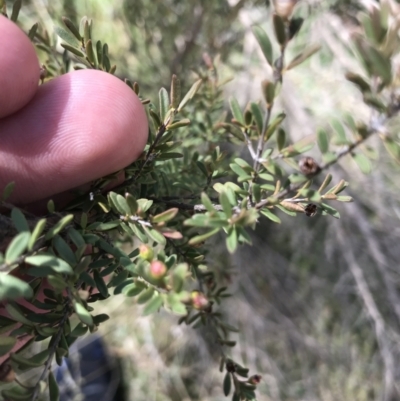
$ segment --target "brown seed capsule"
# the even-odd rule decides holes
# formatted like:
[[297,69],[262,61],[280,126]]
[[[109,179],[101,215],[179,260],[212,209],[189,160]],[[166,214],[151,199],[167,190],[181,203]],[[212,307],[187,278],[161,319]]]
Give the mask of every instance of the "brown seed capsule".
[[313,175],[319,172],[320,168],[316,161],[311,157],[307,156],[308,157],[303,157],[299,162],[299,166],[302,173],[307,176],[309,175]]
[[15,379],[15,373],[11,366],[9,364],[5,363],[1,365],[0,366],[0,381],[3,382],[9,383],[14,381]]
[[305,207],[304,211],[306,215],[306,216],[311,217],[315,216],[317,212],[317,206],[314,204],[309,204]]
[[226,368],[227,372],[231,373],[235,373],[236,371],[236,366],[234,362],[230,360],[226,362]]
[[262,377],[259,375],[258,374],[251,376],[248,380],[248,382],[254,385],[256,385],[260,383]]

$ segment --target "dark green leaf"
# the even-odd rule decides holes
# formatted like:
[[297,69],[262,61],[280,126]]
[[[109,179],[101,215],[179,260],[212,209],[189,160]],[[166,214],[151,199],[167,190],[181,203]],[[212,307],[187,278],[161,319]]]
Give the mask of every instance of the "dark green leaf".
[[50,369],[48,377],[49,391],[49,400],[52,401],[59,401],[60,397],[58,384],[51,370]]
[[107,298],[109,294],[108,293],[108,289],[105,283],[98,270],[93,270],[93,277],[95,281],[96,285],[96,287],[99,291],[101,295],[105,298]]
[[16,22],[18,18],[19,13],[21,8],[22,2],[22,0],[15,0],[12,9],[12,11],[10,19],[11,21]]
[[285,24],[282,18],[278,14],[274,13],[273,18],[274,32],[279,44],[282,46],[286,43],[286,31]]
[[11,213],[11,217],[14,224],[18,232],[29,231],[29,226],[27,221],[21,210],[17,208],[13,208]]
[[18,339],[11,337],[0,336],[0,356],[6,355],[8,353],[12,350]]
[[76,258],[74,253],[69,246],[61,236],[57,235],[53,238],[53,239],[52,243],[59,256],[72,266],[73,266],[77,263]]
[[231,378],[231,374],[228,372],[226,372],[223,383],[223,391],[225,396],[227,396],[230,394],[232,382]]

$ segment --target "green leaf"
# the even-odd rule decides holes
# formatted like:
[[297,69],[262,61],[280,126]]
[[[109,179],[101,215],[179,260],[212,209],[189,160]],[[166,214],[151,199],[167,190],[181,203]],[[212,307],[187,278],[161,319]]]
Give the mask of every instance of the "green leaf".
[[98,314],[100,315],[93,316],[93,321],[95,325],[97,325],[106,321],[110,319],[109,315],[102,313],[104,314]]
[[205,192],[202,192],[201,195],[201,201],[204,206],[205,206],[208,211],[208,212],[213,213],[215,212],[215,209],[210,199]]
[[167,129],[169,130],[173,130],[178,128],[185,127],[191,124],[191,122],[189,119],[185,118],[186,119],[180,119],[182,120],[175,121],[172,123],[168,124]]
[[281,128],[279,128],[276,138],[277,142],[278,150],[280,151],[284,148],[286,141],[286,135],[285,131]]
[[273,120],[268,127],[265,137],[266,142],[271,136],[272,136],[276,129],[281,123],[284,119],[285,119],[286,115],[285,113],[279,113]]
[[285,24],[282,18],[278,14],[274,13],[273,16],[273,22],[275,35],[277,39],[279,44],[282,46],[286,43],[286,31]]
[[234,253],[238,245],[238,240],[237,231],[235,227],[232,227],[228,232],[226,240],[226,244],[227,248],[230,253]]
[[318,190],[319,193],[321,193],[330,183],[332,179],[332,175],[331,174],[327,174],[327,175],[324,180],[319,189]]
[[233,116],[240,124],[245,125],[244,117],[242,111],[236,98],[232,97],[229,100],[230,106],[232,113]]
[[183,287],[184,281],[188,272],[188,265],[185,263],[181,263],[174,268],[172,276],[172,285],[173,291],[177,293],[181,292],[181,291]]
[[338,211],[334,208],[327,204],[323,203],[320,206],[323,211],[323,215],[327,214],[332,216],[338,219],[340,218],[340,215]]
[[224,212],[228,218],[232,217],[232,206],[230,203],[227,193],[224,191],[220,193],[219,200]]
[[58,384],[51,370],[50,369],[48,377],[49,393],[49,400],[52,401],[59,401],[60,397]]
[[151,228],[144,226],[143,227],[143,228],[148,237],[155,242],[156,242],[161,245],[165,245],[166,243],[166,238],[158,231],[152,228]]
[[68,31],[61,27],[55,25],[54,29],[55,33],[67,44],[75,48],[79,49],[82,44],[81,43],[75,36]]
[[167,90],[165,88],[161,88],[159,92],[159,102],[160,116],[162,121],[165,122],[165,118],[169,109],[169,98]]
[[54,248],[57,252],[59,256],[69,264],[69,265],[74,266],[77,262],[74,252],[72,251],[70,247],[62,237],[58,235],[56,235],[53,239],[52,241]]
[[352,155],[353,159],[357,164],[361,171],[365,174],[369,174],[371,171],[371,164],[370,160],[363,154],[361,153],[357,153]]
[[304,49],[302,52],[293,58],[286,68],[286,70],[289,70],[302,63],[309,58],[314,54],[320,50],[321,46],[322,45],[316,44],[312,44]]
[[28,245],[28,249],[30,252],[33,248],[36,242],[42,234],[46,226],[46,219],[44,218],[42,219],[41,219],[37,222],[35,227],[29,240]]
[[194,245],[205,241],[220,231],[220,228],[216,228],[204,234],[198,235],[193,237],[189,240],[189,244]]
[[232,382],[231,378],[231,374],[228,372],[226,372],[223,383],[223,391],[225,396],[227,396],[230,394]]
[[27,248],[30,237],[30,232],[21,232],[16,236],[13,239],[9,245],[6,251],[5,256],[5,261],[7,264],[11,264],[19,257],[23,254],[26,249]]
[[101,295],[105,298],[106,298],[109,296],[108,291],[108,289],[105,283],[98,270],[93,270],[93,277],[96,284],[96,287],[99,291]]
[[163,298],[158,294],[157,294],[151,298],[149,302],[145,305],[143,312],[143,315],[149,315],[159,310],[160,308],[163,304]]
[[54,271],[58,273],[67,274],[73,274],[73,271],[70,265],[65,261],[50,254],[41,253],[33,256],[29,256],[25,258],[25,262],[31,265],[41,267],[45,266],[50,267]]
[[17,208],[13,208],[11,213],[11,217],[14,224],[18,232],[29,231],[29,226],[27,221],[21,210]]
[[151,299],[155,291],[153,287],[150,287],[141,293],[137,299],[137,303],[139,304],[143,304],[147,302],[147,301]]
[[260,134],[262,130],[263,123],[263,119],[262,114],[260,107],[257,103],[253,103],[253,101],[250,106],[257,128],[258,133]]
[[178,107],[177,111],[180,112],[188,102],[188,101],[192,99],[199,89],[201,85],[203,80],[201,79],[199,79],[199,80],[195,82],[187,93],[181,101]]
[[93,319],[91,315],[81,303],[75,302],[74,303],[74,309],[78,317],[81,321],[87,325],[92,326],[93,324]]
[[62,17],[62,20],[71,33],[75,36],[78,41],[80,42],[82,38],[79,32],[79,30],[75,25],[70,19],[66,17]]
[[179,209],[177,208],[171,208],[155,216],[151,219],[152,223],[156,223],[156,224],[164,222],[167,222],[173,219],[179,211]]
[[[129,283],[130,280],[127,280],[122,288],[122,292],[125,296],[130,297],[136,296],[136,295],[140,294],[143,290],[148,289],[146,285],[140,282],[137,282],[130,284]],[[118,286],[114,291],[114,295],[117,290]]]
[[73,337],[78,337],[82,336],[86,334],[88,330],[87,326],[83,325],[82,323],[78,323],[76,327],[71,331],[70,336]]
[[318,146],[322,154],[326,153],[329,149],[329,141],[328,136],[325,130],[321,129],[319,129],[317,135],[317,140]]
[[267,61],[270,65],[271,66],[273,66],[273,52],[271,43],[268,36],[264,30],[262,28],[258,26],[254,26],[252,29],[253,33],[255,36]]
[[22,297],[29,298],[33,297],[33,291],[29,284],[22,280],[7,273],[0,272],[0,301],[5,300],[14,300]]
[[274,222],[280,224],[281,222],[280,218],[274,214],[267,208],[261,210],[261,213],[269,219]]
[[6,307],[5,308],[8,313],[14,320],[30,327],[33,326],[33,323],[25,317],[18,307],[17,304],[7,303]]
[[338,137],[335,141],[336,144],[341,145],[345,145],[349,143],[349,141],[346,135],[345,129],[344,128],[340,121],[337,119],[332,119],[331,121],[331,125],[334,130],[337,134],[337,138]]
[[47,233],[45,237],[46,240],[50,239],[54,236],[61,232],[64,228],[72,222],[74,218],[74,214],[70,214],[66,216],[65,216],[52,227]]
[[0,336],[0,356],[6,355],[8,353],[12,350],[15,345],[17,341],[17,339],[13,337],[10,337]]
[[15,0],[12,9],[12,11],[10,19],[11,21],[16,22],[18,18],[19,13],[21,8],[22,2],[22,0]]
[[385,137],[382,138],[383,140],[384,145],[391,157],[395,159],[397,163],[400,163],[400,145],[396,142],[390,137],[385,136]]
[[3,201],[7,200],[11,195],[13,191],[15,186],[15,181],[8,183],[5,187],[3,191],[2,198]]

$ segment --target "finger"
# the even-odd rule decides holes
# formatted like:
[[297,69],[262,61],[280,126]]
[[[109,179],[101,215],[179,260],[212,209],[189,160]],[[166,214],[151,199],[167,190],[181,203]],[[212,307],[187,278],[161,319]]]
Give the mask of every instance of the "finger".
[[0,14],[0,114],[0,118],[12,113],[26,105],[34,95],[38,87],[40,72],[39,63],[34,49],[27,35],[22,31],[12,22]]
[[93,70],[80,70],[61,76],[40,87],[31,102],[20,111],[0,121],[0,187],[11,181],[16,181],[15,189],[10,201],[25,204],[75,187],[118,170],[133,162],[142,152],[147,140],[148,128],[146,115],[140,100],[126,84],[110,74]]

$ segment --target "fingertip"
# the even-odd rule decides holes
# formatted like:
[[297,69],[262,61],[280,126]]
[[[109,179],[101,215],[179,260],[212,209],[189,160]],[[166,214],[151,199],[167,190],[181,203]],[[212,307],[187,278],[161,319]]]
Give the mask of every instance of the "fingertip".
[[25,204],[51,196],[78,186],[122,169],[138,158],[146,145],[148,133],[148,122],[144,108],[136,94],[122,81],[110,74],[95,70],[80,70],[63,75],[39,87],[34,99],[25,107],[18,112],[4,119],[0,123],[2,146],[0,150],[0,183],[17,182],[12,197],[13,202]]
[[35,50],[27,35],[16,25],[5,17],[0,14],[0,114],[0,118],[13,113],[27,104],[32,98],[37,90],[40,73],[40,69]]

